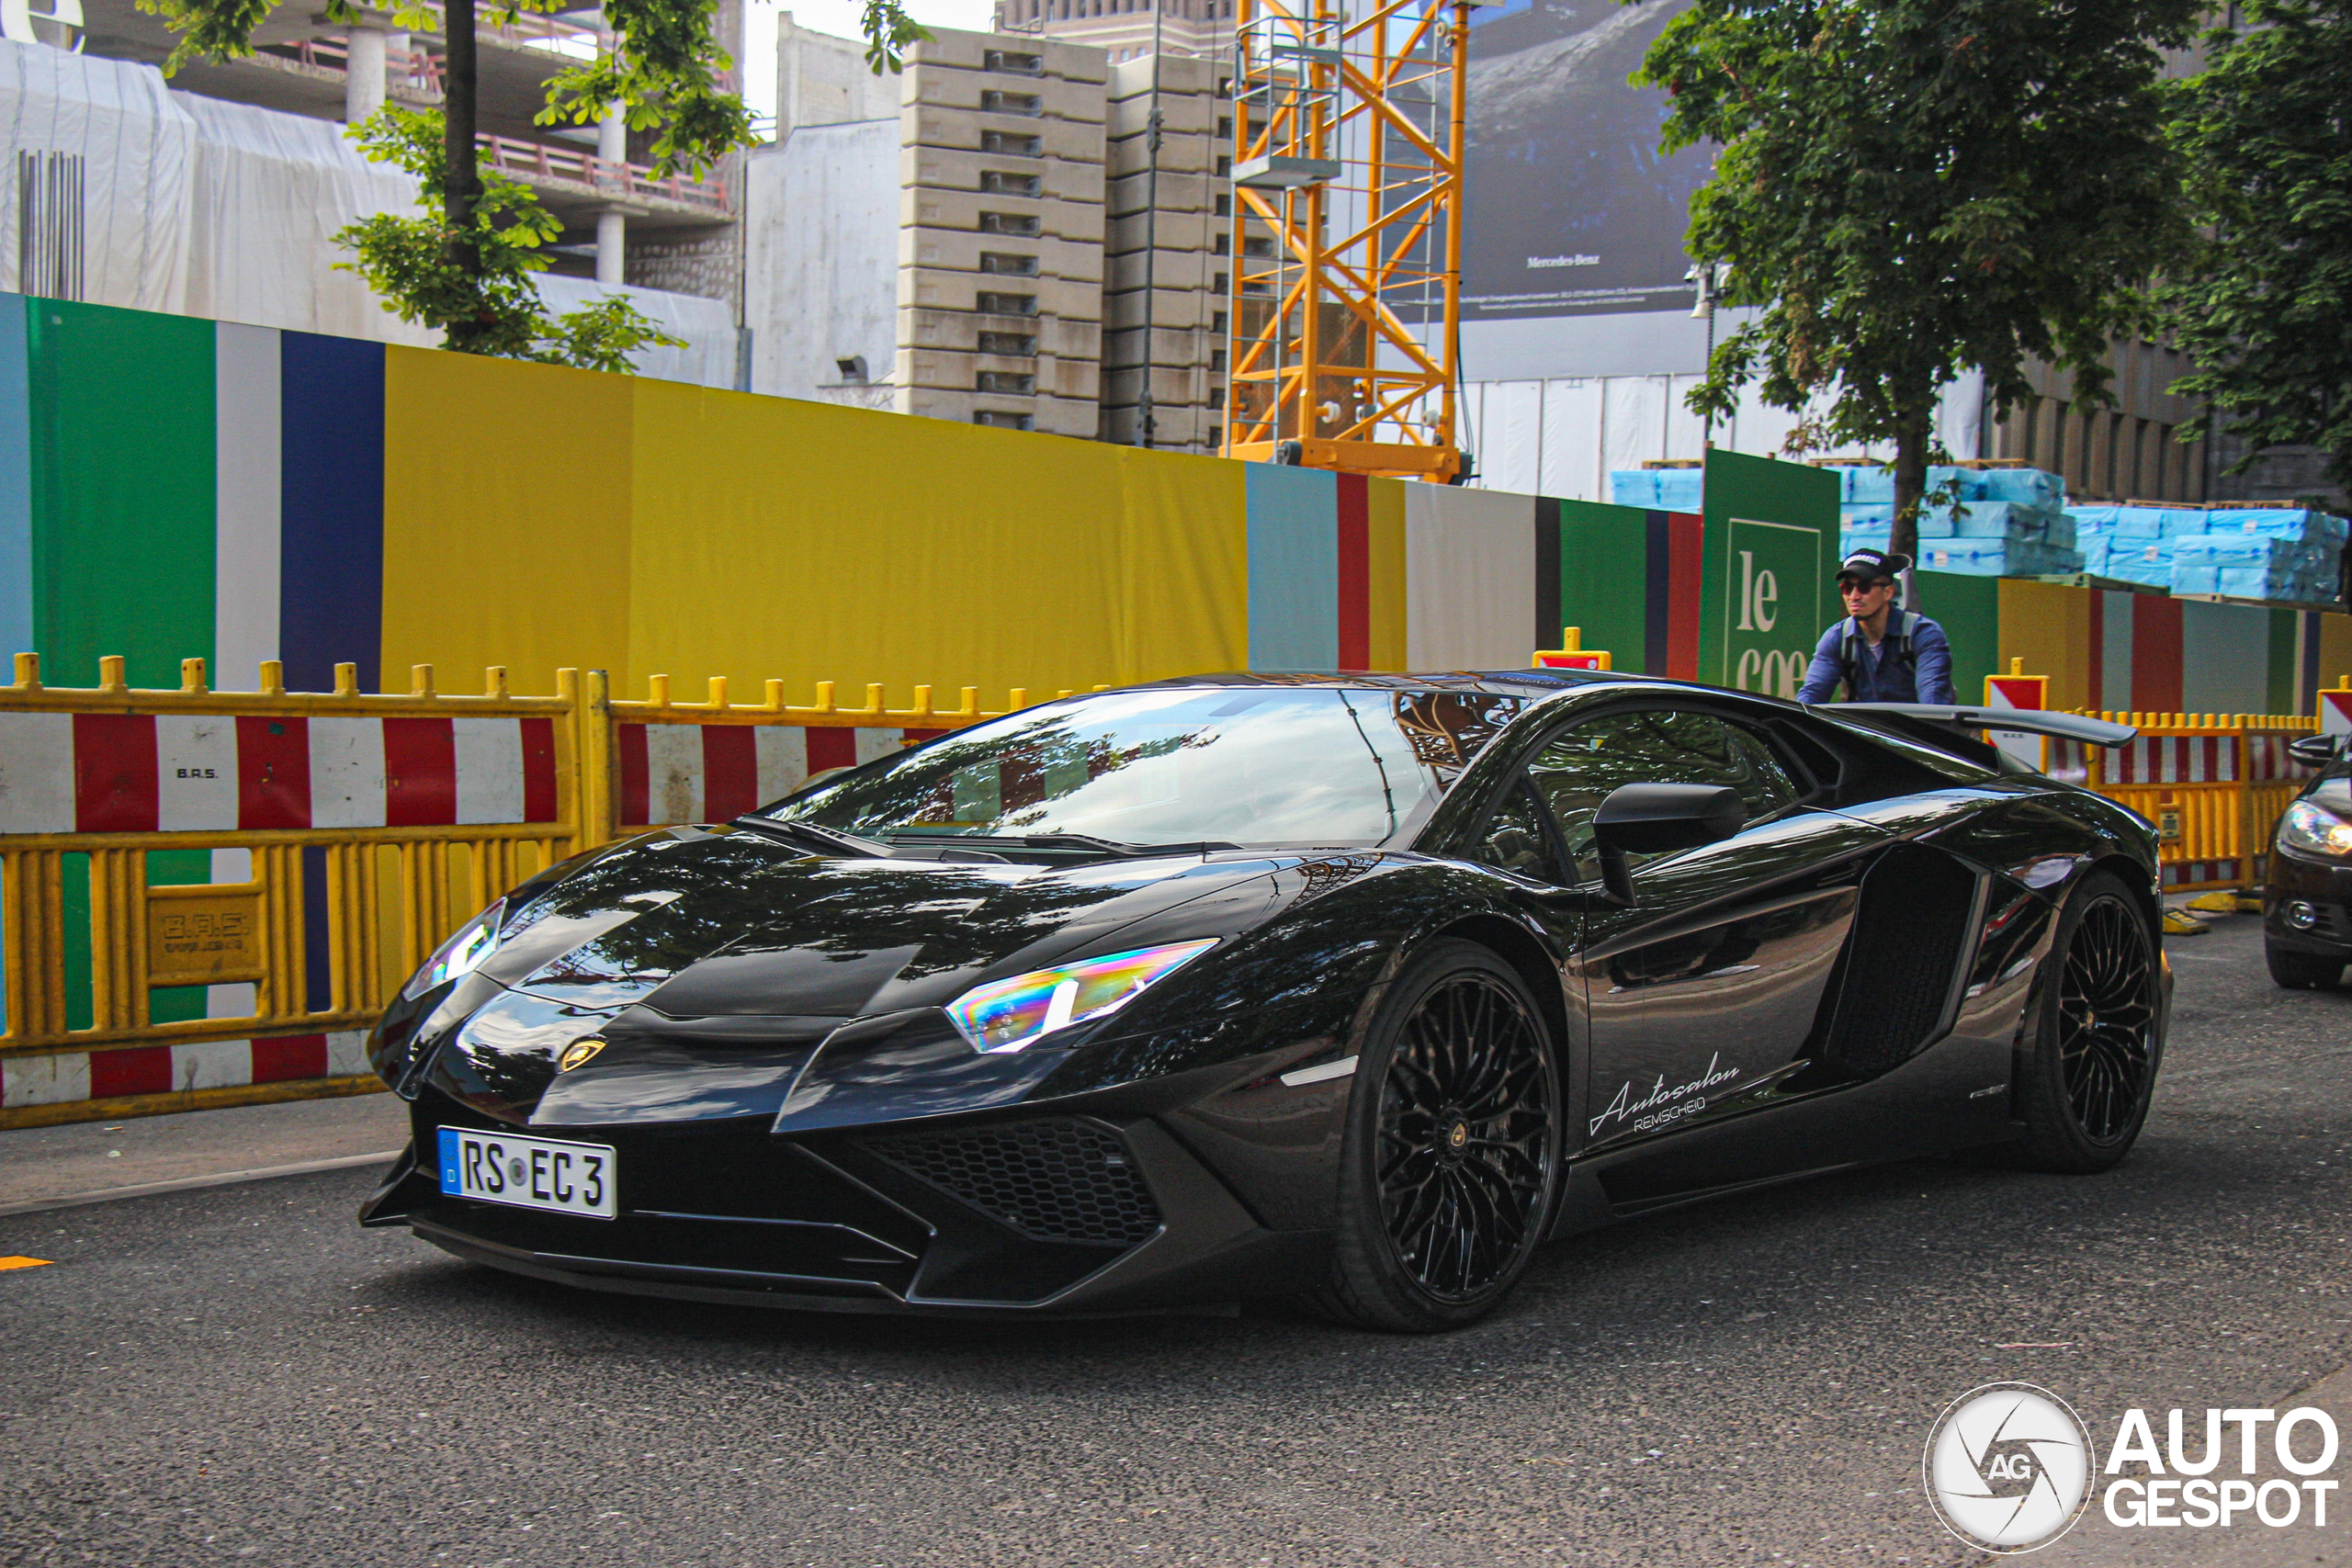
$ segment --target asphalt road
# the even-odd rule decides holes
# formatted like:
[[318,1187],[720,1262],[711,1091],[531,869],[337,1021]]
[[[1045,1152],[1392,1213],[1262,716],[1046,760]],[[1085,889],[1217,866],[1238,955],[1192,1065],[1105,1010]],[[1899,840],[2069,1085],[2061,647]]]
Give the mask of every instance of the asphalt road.
[[[2285,1404],[2352,1362],[2345,1207],[2352,1190],[2352,996],[2279,992],[2264,978],[2251,919],[2177,941],[2178,1010],[2157,1108],[2135,1156],[2105,1178],[2061,1179],[1926,1161],[1823,1179],[1618,1228],[1555,1248],[1499,1317],[1446,1338],[1375,1337],[1274,1313],[1068,1325],[944,1325],[763,1314],[576,1293],[458,1264],[408,1236],[350,1224],[370,1173],[352,1169],[0,1218],[0,1251],[54,1262],[0,1275],[0,1562],[21,1565],[667,1564],[1343,1564],[1962,1562],[1979,1560],[1935,1525],[1919,1493],[1920,1435],[1943,1405],[1978,1382],[2026,1378],[2063,1393],[2105,1447],[2127,1407]],[[2331,1562],[2352,1525],[2352,1500],[2325,1529],[2120,1532],[2096,1517],[2034,1562]]]

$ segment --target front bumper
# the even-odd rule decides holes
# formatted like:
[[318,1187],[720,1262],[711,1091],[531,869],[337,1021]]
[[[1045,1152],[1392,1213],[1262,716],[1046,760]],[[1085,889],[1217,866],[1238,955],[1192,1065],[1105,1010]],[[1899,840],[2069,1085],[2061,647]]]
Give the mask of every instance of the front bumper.
[[408,1224],[418,1235],[469,1261],[587,1288],[696,1300],[811,1310],[973,1314],[1088,1315],[1216,1304],[1310,1289],[1329,1267],[1327,1234],[1268,1229],[1156,1118],[1031,1113],[905,1127],[779,1138],[767,1116],[644,1125],[529,1127],[531,1135],[613,1145],[619,1175],[617,1218],[599,1221],[444,1195],[433,1162],[413,1159],[444,1125],[515,1131],[429,1089],[413,1104],[413,1150],[361,1210],[363,1224]]
[[[2352,865],[2323,863],[2291,855],[2274,846],[2268,858],[2264,918],[2266,940],[2277,949],[2352,961]],[[2310,926],[2292,925],[2288,919],[2289,907],[2298,903],[2309,905],[2317,917]]]

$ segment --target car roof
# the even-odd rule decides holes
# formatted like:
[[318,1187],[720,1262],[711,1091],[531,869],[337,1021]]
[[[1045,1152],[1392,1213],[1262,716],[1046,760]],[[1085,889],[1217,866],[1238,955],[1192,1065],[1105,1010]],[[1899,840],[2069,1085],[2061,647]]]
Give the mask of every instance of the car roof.
[[1231,671],[1170,678],[1126,689],[1256,686],[1311,687],[1411,692],[1453,692],[1536,699],[1577,687],[1611,683],[1668,684],[1655,678],[1617,672],[1574,670],[1531,669],[1497,671],[1463,671],[1404,673],[1364,671]]

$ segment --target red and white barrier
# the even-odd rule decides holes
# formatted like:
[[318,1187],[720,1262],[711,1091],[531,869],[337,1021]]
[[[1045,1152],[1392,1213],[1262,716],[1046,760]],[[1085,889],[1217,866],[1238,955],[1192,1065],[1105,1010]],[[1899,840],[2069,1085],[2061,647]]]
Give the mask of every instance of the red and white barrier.
[[303,717],[0,712],[0,834],[283,829],[508,824],[556,820],[559,814],[553,719],[547,717]]
[[2113,784],[2194,784],[2238,781],[2237,737],[2226,735],[2191,736],[2143,736],[2109,752],[2104,782]]
[[[1985,700],[1988,709],[2015,711],[2041,711],[2046,705],[2047,677],[2018,674],[2007,676],[1993,675],[1985,677]],[[2044,737],[2021,731],[1989,730],[1989,738],[2001,751],[2028,768],[2041,772],[2047,765]]]
[[2318,694],[2318,713],[2319,733],[2323,735],[2352,735],[2352,690],[2322,690]]
[[616,727],[619,818],[628,825],[653,825],[728,820],[787,794],[815,773],[869,761],[942,731],[893,728],[775,725],[623,724]]
[[63,1103],[367,1074],[363,1032],[345,1032],[256,1040],[230,1040],[149,1045],[0,1059],[0,1108]]

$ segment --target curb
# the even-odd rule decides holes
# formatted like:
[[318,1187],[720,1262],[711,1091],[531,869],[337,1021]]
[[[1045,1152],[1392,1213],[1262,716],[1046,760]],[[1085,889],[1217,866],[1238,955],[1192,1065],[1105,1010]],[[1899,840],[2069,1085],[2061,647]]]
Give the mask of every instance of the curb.
[[388,1163],[399,1157],[401,1151],[394,1150],[105,1189],[51,1198],[0,1204],[0,1217],[62,1209],[114,1201]]

